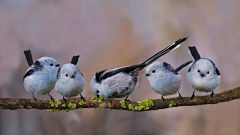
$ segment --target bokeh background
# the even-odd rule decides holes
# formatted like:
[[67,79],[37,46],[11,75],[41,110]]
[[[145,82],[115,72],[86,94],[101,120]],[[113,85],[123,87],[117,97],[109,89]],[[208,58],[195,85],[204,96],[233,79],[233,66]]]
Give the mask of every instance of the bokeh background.
[[[240,0],[213,0],[209,1],[173,0],[160,1],[156,0],[76,0],[0,0],[0,98],[32,98],[31,94],[26,92],[22,84],[22,78],[28,67],[23,51],[31,48],[34,60],[44,56],[54,57],[60,64],[69,63],[73,55],[81,55],[78,66],[85,76],[87,83],[82,96],[90,97],[94,96],[90,88],[90,81],[96,72],[104,69],[125,66],[140,63],[176,40],[185,36],[190,37],[180,48],[157,60],[168,62],[175,68],[187,61],[192,59],[188,53],[188,46],[196,46],[202,56],[214,60],[222,76],[221,84],[214,90],[216,94],[239,86],[240,78],[240,61],[239,57],[240,45],[240,26]],[[181,107],[145,112],[133,112],[103,109],[80,109],[68,112],[50,112],[43,110],[0,110],[0,134],[4,135],[33,134],[39,135],[48,134],[109,134],[175,134],[182,135],[191,134],[202,135],[209,134],[240,135],[240,100],[235,100],[230,102],[213,105],[207,105],[191,107]],[[162,97],[152,90],[146,77],[145,71],[141,73],[138,89],[130,95],[130,100],[142,100],[146,98],[156,99]],[[187,69],[181,72],[184,81],[180,92],[184,97],[192,95],[193,90],[188,84],[186,79]],[[63,97],[54,90],[50,93],[55,99]],[[210,93],[196,92],[196,95],[205,95]],[[50,98],[47,96],[35,96],[39,98]]]

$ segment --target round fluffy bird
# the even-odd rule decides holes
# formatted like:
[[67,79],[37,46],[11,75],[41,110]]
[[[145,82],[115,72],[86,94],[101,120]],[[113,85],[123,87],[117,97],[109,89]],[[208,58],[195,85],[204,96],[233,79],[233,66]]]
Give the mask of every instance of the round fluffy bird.
[[162,100],[164,100],[164,96],[175,94],[178,92],[179,94],[179,97],[181,99],[183,98],[179,92],[180,87],[181,88],[182,83],[182,79],[179,73],[181,71],[186,67],[192,63],[192,61],[188,61],[180,66],[176,69],[175,69],[169,64],[165,62],[156,62],[150,65],[146,70],[146,75],[150,83],[151,88],[157,93],[162,95]]
[[107,69],[96,73],[92,79],[91,84],[91,89],[94,94],[98,97],[99,96],[110,98],[121,98],[126,97],[124,101],[127,101],[128,96],[137,88],[139,80],[139,75],[143,69],[157,59],[171,51],[179,47],[181,43],[185,41],[188,38],[182,38],[184,39],[180,39],[156,54],[154,55],[143,63],[131,66],[122,67],[118,68]]
[[29,49],[28,51],[24,51],[25,56],[29,65],[29,67],[25,74],[23,78],[23,85],[27,91],[33,95],[33,98],[36,102],[36,97],[35,99],[34,95],[43,95],[48,94],[51,98],[54,102],[54,100],[50,94],[49,94],[55,86],[55,85],[57,78],[57,74],[58,66],[60,66],[55,59],[54,59],[50,57],[45,57],[39,58],[34,64],[32,57],[31,52]]
[[193,93],[191,98],[193,99],[194,97],[195,90],[205,92],[211,92],[210,96],[212,97],[214,94],[213,90],[219,85],[221,78],[220,72],[219,71],[214,63],[214,62],[209,59],[205,58],[201,58],[195,46],[191,47],[189,47],[190,53],[194,59],[195,60],[191,67],[189,68],[188,72],[187,79],[190,85],[195,89]]
[[67,101],[64,97],[71,97],[76,96],[80,94],[81,98],[84,100],[83,96],[81,94],[84,89],[86,83],[85,79],[83,75],[76,65],[78,61],[79,57],[79,55],[77,56],[73,56],[72,59],[71,63],[65,64],[59,68],[58,72],[56,85],[55,87],[56,91],[60,93],[63,97],[63,100],[66,102]]

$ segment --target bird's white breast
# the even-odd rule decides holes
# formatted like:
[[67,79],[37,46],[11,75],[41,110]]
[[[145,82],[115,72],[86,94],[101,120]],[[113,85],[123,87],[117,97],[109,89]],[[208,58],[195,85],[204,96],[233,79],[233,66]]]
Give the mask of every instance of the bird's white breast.
[[151,87],[155,92],[164,96],[173,94],[177,93],[180,88],[181,88],[182,82],[181,76],[178,74],[172,73],[174,72],[168,72],[170,73],[165,73],[156,75],[151,77],[148,77]]
[[65,79],[58,79],[55,87],[56,91],[57,91],[62,95],[65,97],[71,97],[76,96],[80,94],[81,94],[84,89],[86,82],[84,78],[84,77],[79,74],[74,78],[69,78],[69,77]]
[[214,90],[219,84],[221,79],[221,76],[220,75],[216,75],[211,78],[208,79],[197,76],[199,75],[193,74],[191,71],[189,74],[188,72],[187,78],[190,85],[196,90],[206,92],[210,92]]

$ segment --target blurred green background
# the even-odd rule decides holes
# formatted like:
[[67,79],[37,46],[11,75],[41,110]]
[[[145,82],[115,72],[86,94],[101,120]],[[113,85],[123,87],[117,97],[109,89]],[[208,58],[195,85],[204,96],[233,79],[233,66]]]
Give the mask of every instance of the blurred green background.
[[[188,40],[182,44],[180,48],[157,60],[168,62],[175,68],[185,62],[192,59],[188,52],[188,46],[196,46],[202,56],[214,60],[222,76],[221,84],[213,91],[219,93],[239,86],[240,78],[239,74],[240,62],[239,55],[240,47],[239,43],[240,27],[240,1],[234,0],[212,0],[208,1],[174,0],[100,0],[0,0],[0,98],[32,98],[31,94],[26,92],[22,84],[22,78],[28,67],[23,50],[31,49],[34,60],[44,56],[49,56],[54,58],[62,65],[70,62],[73,55],[81,55],[78,66],[85,76],[86,85],[82,95],[88,97],[94,96],[90,88],[90,81],[96,72],[105,69],[125,66],[140,63],[180,38],[187,36]],[[206,135],[210,134],[221,135],[240,135],[240,100],[235,100],[230,102],[213,105],[207,105],[191,107],[181,107],[145,112],[132,112],[103,109],[80,109],[69,112],[48,112],[44,110],[0,110],[0,134],[4,135],[33,134],[37,135],[48,134],[68,135],[79,134],[151,134]],[[152,90],[146,77],[145,71],[141,73],[138,89],[130,95],[129,100],[142,100],[146,98],[156,99],[162,97]],[[186,79],[187,69],[181,72],[183,83],[180,93],[185,97],[191,97],[193,90],[188,84]],[[50,93],[55,99],[63,97],[54,90]],[[210,93],[195,92],[196,95],[209,95]],[[49,98],[49,96],[35,96],[39,98]],[[177,97],[177,93],[171,97]]]

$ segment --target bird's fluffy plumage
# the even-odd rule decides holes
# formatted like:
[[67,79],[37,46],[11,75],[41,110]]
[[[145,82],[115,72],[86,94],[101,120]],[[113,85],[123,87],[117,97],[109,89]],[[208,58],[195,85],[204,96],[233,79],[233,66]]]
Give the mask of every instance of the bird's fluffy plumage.
[[43,57],[39,59],[36,62],[30,66],[24,76],[23,83],[24,86],[27,91],[34,95],[44,95],[50,93],[53,88],[54,88],[57,78],[57,70],[59,65],[56,60],[50,57]]
[[157,93],[162,95],[163,96],[171,95],[177,93],[181,87],[182,83],[182,79],[180,75],[177,73],[180,71],[190,64],[191,64],[192,61],[190,61],[183,64],[176,69],[178,69],[177,71],[169,64],[165,62],[155,62],[149,66],[146,70],[146,75],[150,83],[151,88]]
[[67,97],[71,97],[76,96],[80,94],[81,94],[84,89],[86,82],[84,77],[80,70],[74,64],[70,63],[62,65],[58,72],[58,77],[55,88],[57,92],[59,92],[62,96]]
[[196,90],[206,92],[210,92],[212,91],[219,85],[221,78],[220,74],[216,67],[211,60],[205,58],[201,58],[194,62],[192,66],[190,68],[188,72],[187,78],[190,85]]
[[[188,72],[187,79],[190,85],[196,90],[206,92],[212,92],[211,97],[213,94],[213,90],[219,85],[221,78],[220,72],[218,70],[215,64],[210,60],[205,58],[201,58],[195,46],[191,47],[189,47],[190,53],[195,60],[191,67],[189,68]],[[194,96],[194,91],[192,97],[193,98]]]

